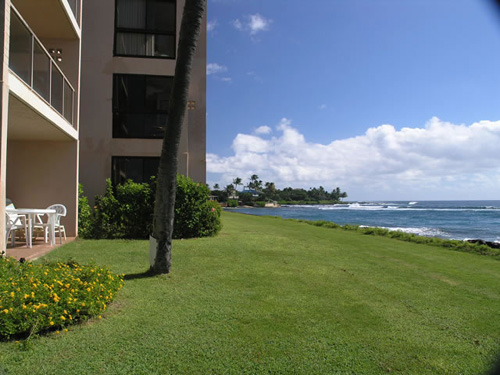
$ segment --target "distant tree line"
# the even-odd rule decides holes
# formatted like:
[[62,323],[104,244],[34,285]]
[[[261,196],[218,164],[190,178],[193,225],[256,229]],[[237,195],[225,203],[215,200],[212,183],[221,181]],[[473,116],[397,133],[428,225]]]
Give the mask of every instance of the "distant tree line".
[[[264,182],[259,179],[258,175],[254,174],[248,179],[248,183],[244,186],[243,181],[240,177],[234,178],[231,184],[221,188],[219,184],[214,184],[211,194],[213,198],[222,203],[227,203],[232,206],[241,205],[260,206],[271,201],[281,204],[322,204],[337,203],[342,201],[342,199],[347,198],[347,193],[336,187],[332,191],[328,191],[322,186],[307,189],[287,187],[283,189],[277,189],[274,182]],[[241,191],[237,187],[242,187]]]

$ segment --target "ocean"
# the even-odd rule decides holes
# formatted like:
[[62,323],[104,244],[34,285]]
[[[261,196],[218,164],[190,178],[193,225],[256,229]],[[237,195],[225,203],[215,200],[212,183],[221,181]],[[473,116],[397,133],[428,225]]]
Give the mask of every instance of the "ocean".
[[341,225],[352,224],[375,227],[381,227],[393,230],[398,230],[424,236],[463,240],[468,239],[479,239],[500,242],[500,200],[488,201],[478,201],[398,201],[376,202],[352,202],[347,204],[329,205],[313,205],[283,206],[279,208],[235,208],[226,210],[255,215],[262,215],[279,216],[283,218],[291,218],[313,220],[325,220],[334,222]]

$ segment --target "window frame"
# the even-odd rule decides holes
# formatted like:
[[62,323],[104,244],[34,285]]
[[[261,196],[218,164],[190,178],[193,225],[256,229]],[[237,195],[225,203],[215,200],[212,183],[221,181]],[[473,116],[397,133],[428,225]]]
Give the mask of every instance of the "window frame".
[[[119,57],[143,58],[150,59],[160,59],[175,60],[177,56],[177,0],[164,0],[174,4],[174,11],[175,15],[174,20],[174,32],[166,32],[150,30],[146,28],[142,29],[134,28],[118,27],[118,4],[120,0],[115,0],[114,29],[113,54],[114,56]],[[152,35],[173,36],[174,40],[174,45],[173,56],[155,56],[145,55],[123,54],[117,52],[117,33],[128,33],[144,35],[145,39],[147,35]],[[148,14],[148,8],[146,5],[145,16],[146,24],[147,26]],[[149,0],[145,0],[146,2]]]

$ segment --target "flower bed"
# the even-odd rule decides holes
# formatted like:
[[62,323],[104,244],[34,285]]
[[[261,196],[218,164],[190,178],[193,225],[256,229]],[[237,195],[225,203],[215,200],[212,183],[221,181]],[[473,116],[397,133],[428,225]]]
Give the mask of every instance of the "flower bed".
[[123,278],[110,272],[107,268],[103,268],[95,265],[83,266],[71,261],[64,263],[49,263],[37,265],[30,263],[18,263],[14,258],[0,258],[0,338],[5,339],[15,335],[27,335],[53,328],[62,328],[87,318],[95,316],[104,311],[123,285]]

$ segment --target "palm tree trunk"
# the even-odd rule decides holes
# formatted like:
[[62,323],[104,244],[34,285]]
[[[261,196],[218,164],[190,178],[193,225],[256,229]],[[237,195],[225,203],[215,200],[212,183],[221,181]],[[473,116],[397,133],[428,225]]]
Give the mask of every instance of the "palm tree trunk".
[[186,0],[183,13],[179,38],[178,51],[174,80],[169,104],[167,124],[162,146],[157,179],[157,186],[153,222],[153,237],[156,241],[156,255],[150,271],[155,274],[169,273],[171,265],[172,236],[174,223],[176,186],[178,163],[178,152],[182,129],[187,103],[192,61],[194,57],[202,20],[206,5],[206,0]]

